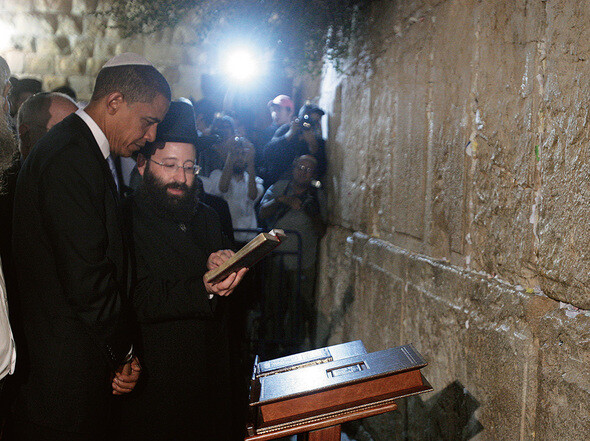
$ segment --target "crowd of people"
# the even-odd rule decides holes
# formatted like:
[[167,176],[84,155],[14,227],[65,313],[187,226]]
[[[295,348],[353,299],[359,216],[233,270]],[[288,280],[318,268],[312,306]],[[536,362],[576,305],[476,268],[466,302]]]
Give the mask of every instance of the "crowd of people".
[[[255,127],[246,111],[218,113],[211,101],[173,100],[168,82],[148,60],[136,54],[124,53],[109,60],[98,73],[90,102],[80,105],[69,87],[45,93],[39,80],[11,78],[9,65],[0,57],[0,292],[0,383],[2,390],[2,440],[110,440],[123,439],[226,440],[241,439],[242,415],[233,403],[245,403],[244,391],[237,385],[232,351],[237,339],[231,301],[243,293],[238,290],[261,288],[250,282],[247,267],[214,284],[204,281],[205,272],[222,264],[264,227],[296,231],[296,237],[285,242],[284,249],[294,253],[273,263],[264,310],[267,321],[261,330],[268,338],[313,339],[315,267],[318,243],[326,224],[326,199],[320,183],[328,165],[320,121],[325,112],[309,102],[296,115],[293,99],[281,94],[267,104],[273,122],[266,128]],[[300,297],[299,318],[287,308],[295,291]],[[289,335],[293,320],[304,322],[305,334]]]

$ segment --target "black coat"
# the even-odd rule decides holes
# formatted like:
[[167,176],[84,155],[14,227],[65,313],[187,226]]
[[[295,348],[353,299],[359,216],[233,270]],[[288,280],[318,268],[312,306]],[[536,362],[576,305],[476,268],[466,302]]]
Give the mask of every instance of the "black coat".
[[18,280],[25,341],[17,342],[18,352],[30,360],[25,382],[18,394],[15,409],[16,419],[56,429],[80,433],[101,433],[108,425],[112,397],[110,377],[115,367],[123,360],[131,345],[128,311],[128,262],[114,181],[109,168],[88,126],[76,115],[71,115],[53,128],[36,146],[23,165],[17,182],[13,224],[13,249]]
[[307,143],[300,134],[289,140],[285,137],[290,128],[290,124],[285,124],[277,129],[272,139],[263,147],[261,160],[263,165],[259,175],[263,178],[265,188],[269,188],[273,184],[281,179],[290,179],[293,161],[303,155],[311,155],[317,160],[316,177],[321,180],[327,169],[327,160],[325,148],[325,141],[320,137],[316,136],[316,140],[319,148],[315,154],[311,154]]
[[134,195],[132,203],[133,231],[137,264],[137,279],[133,291],[133,302],[140,328],[139,354],[143,369],[142,377],[135,391],[122,401],[122,439],[129,440],[224,440],[230,425],[228,410],[230,406],[229,354],[226,315],[227,299],[216,297],[210,300],[203,283],[207,258],[211,253],[228,247],[227,239],[222,234],[218,216],[209,206],[199,203],[196,207],[194,214],[181,221],[153,207],[140,190]]

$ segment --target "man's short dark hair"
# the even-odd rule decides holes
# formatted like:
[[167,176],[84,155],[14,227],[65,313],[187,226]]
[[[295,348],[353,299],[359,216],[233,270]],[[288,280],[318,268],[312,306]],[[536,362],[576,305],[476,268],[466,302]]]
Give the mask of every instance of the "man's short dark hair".
[[116,92],[120,92],[127,103],[141,102],[146,103],[151,103],[158,94],[163,95],[167,100],[171,100],[171,92],[169,84],[164,77],[155,67],[147,65],[124,65],[102,68],[96,79],[95,85],[91,101],[97,101],[111,93]]
[[51,104],[51,92],[41,92],[29,97],[21,106],[17,114],[17,119],[16,123],[18,128],[22,123],[29,124],[33,123],[38,124],[44,127],[49,119],[50,117],[49,108]]
[[69,96],[63,93],[57,92],[40,92],[28,98],[21,106],[17,114],[16,124],[17,128],[22,124],[37,124],[45,128],[51,116],[49,110],[53,100],[62,100],[70,102],[77,107],[77,103]]

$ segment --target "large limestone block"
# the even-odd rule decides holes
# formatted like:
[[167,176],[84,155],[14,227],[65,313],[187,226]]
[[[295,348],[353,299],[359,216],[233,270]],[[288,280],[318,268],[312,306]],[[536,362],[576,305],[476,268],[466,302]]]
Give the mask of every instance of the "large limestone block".
[[17,1],[13,0],[0,0],[0,9],[4,12],[30,12],[33,8],[34,0],[21,0]]
[[362,339],[369,352],[385,349],[398,345],[401,331],[401,309],[403,305],[404,287],[404,281],[382,271],[377,267],[367,265],[361,260],[356,260],[354,269],[355,275],[355,288],[354,307],[348,311],[346,333],[350,340]]
[[588,251],[590,232],[587,227],[587,221],[590,217],[590,159],[587,154],[590,141],[588,110],[590,106],[590,79],[587,62],[590,56],[590,31],[587,25],[590,15],[588,2],[565,1],[547,2],[547,42],[546,75],[544,84],[546,105],[546,122],[545,135],[540,146],[542,190],[539,215],[539,271],[542,276],[542,288],[555,298],[590,310],[590,255]]
[[390,163],[392,184],[390,191],[394,225],[397,232],[422,240],[424,236],[425,203],[426,199],[426,180],[428,141],[428,121],[427,116],[430,73],[429,65],[425,61],[430,51],[431,40],[427,32],[421,33],[418,25],[411,29],[404,38],[403,49],[399,49],[396,55],[393,68],[396,73],[391,85],[391,92],[395,94],[395,141]]
[[63,56],[57,58],[57,64],[56,73],[66,76],[75,75],[80,75],[84,74],[85,68],[85,64],[84,60],[80,60],[74,57],[70,56]]
[[429,208],[427,214],[430,221],[426,232],[432,256],[450,259],[452,252],[464,254],[465,216],[467,202],[465,189],[467,178],[467,160],[465,148],[468,142],[474,117],[472,109],[473,101],[471,89],[474,78],[473,65],[476,50],[475,35],[475,16],[466,12],[475,6],[470,2],[445,2],[433,12],[432,16],[426,18],[434,21],[433,47],[429,59],[423,62],[431,62],[431,72],[429,112],[429,165],[427,181],[429,185],[430,194],[427,201]]
[[470,207],[472,251],[471,260],[475,269],[483,270],[491,274],[498,274],[516,284],[521,282],[517,276],[535,263],[534,232],[531,220],[538,182],[536,178],[538,134],[539,93],[536,67],[539,62],[538,43],[540,35],[529,35],[528,21],[542,18],[536,13],[535,6],[526,1],[481,3],[477,13],[478,19],[477,77],[473,91],[475,98],[474,142],[470,145],[472,164]]
[[590,432],[590,317],[582,314],[569,318],[562,309],[547,315],[542,321],[540,341],[540,383],[538,399],[537,439],[544,439],[578,441],[586,441]]
[[366,219],[364,215],[364,204],[368,190],[365,178],[367,174],[367,151],[369,147],[371,121],[370,116],[371,92],[363,78],[350,78],[342,84],[341,97],[348,97],[336,106],[341,104],[341,119],[339,130],[332,135],[341,148],[338,155],[332,157],[331,167],[333,180],[331,184],[334,192],[333,197],[334,206],[333,210],[337,223],[345,227],[363,231],[366,230]]
[[72,8],[72,0],[34,0],[33,4],[35,9],[40,12],[47,13],[69,13]]
[[79,15],[89,14],[96,11],[98,0],[72,0],[72,8],[71,10],[72,14]]
[[69,15],[62,14],[57,17],[57,25],[56,34],[62,34],[70,38],[74,38],[80,34],[82,30],[82,20],[73,16]]
[[12,74],[20,73],[24,71],[25,63],[25,56],[26,56],[25,52],[17,50],[10,50],[1,54],[9,65]]
[[25,54],[24,67],[23,71],[28,74],[43,75],[53,75],[55,72],[56,59],[55,56],[44,56],[33,54]]
[[68,37],[61,35],[63,36],[50,36],[42,38],[38,38],[36,44],[37,52],[45,56],[52,56],[67,55],[71,53],[70,43]]
[[342,341],[342,327],[345,316],[353,301],[353,286],[352,259],[350,247],[352,243],[351,231],[339,228],[330,228],[326,233],[320,244],[318,264],[318,274],[316,288],[316,308],[318,316],[317,323],[317,334],[316,347],[329,345],[328,339]]
[[72,39],[71,47],[72,47],[71,55],[81,61],[84,61],[89,58],[92,57],[94,48],[94,38],[86,36],[77,36],[75,37],[71,37]]
[[53,15],[47,15],[36,13],[26,13],[24,14],[16,14],[13,18],[13,27],[21,32],[25,35],[43,37],[53,35],[57,26],[57,18]]
[[[535,410],[536,370],[536,354],[533,338],[525,324],[513,322],[508,316],[496,322],[495,317],[485,317],[486,309],[463,309],[432,292],[417,291],[409,287],[407,297],[412,300],[405,303],[404,320],[400,325],[404,331],[404,341],[413,342],[430,364],[424,371],[437,392],[452,384],[459,383],[475,398],[479,405],[476,417],[483,426],[481,440],[518,439],[523,427],[524,437],[519,439],[534,439],[533,428]],[[461,288],[461,279],[457,283],[458,292]],[[428,421],[425,425],[435,424],[435,421]],[[459,297],[470,293],[459,293]],[[424,396],[425,401],[432,397]]]
[[392,175],[390,171],[394,149],[396,133],[395,129],[396,119],[397,96],[392,89],[391,81],[395,74],[393,67],[395,63],[393,51],[388,51],[378,60],[375,71],[371,77],[371,87],[375,92],[372,98],[371,112],[370,141],[367,151],[367,173],[366,180],[368,188],[367,196],[362,216],[366,219],[366,233],[376,236],[387,238],[391,237],[395,234],[396,226],[393,220],[396,209],[392,201]]

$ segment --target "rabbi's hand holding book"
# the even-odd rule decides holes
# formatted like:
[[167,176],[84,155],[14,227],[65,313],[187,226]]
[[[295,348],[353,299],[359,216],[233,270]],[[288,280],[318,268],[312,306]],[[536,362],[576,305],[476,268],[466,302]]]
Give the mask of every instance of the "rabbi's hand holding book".
[[[203,280],[205,287],[211,298],[213,295],[226,296],[231,294],[242,279],[249,268],[242,268],[236,272],[233,272],[223,279],[215,283],[207,282],[204,276]],[[232,257],[235,253],[231,250],[220,250],[210,255],[207,262],[207,266],[208,270],[212,270],[220,266]]]

